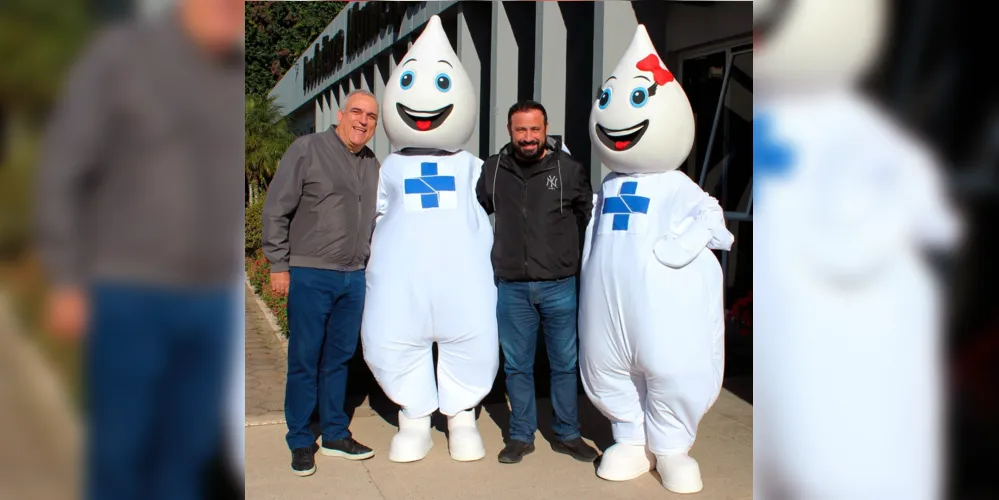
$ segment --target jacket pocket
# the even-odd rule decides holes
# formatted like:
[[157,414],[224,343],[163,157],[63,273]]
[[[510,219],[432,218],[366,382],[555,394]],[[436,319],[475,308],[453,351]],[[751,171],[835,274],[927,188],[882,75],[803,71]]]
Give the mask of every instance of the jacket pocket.
[[316,215],[318,219],[314,230],[306,236],[311,242],[309,246],[311,250],[310,255],[324,258],[324,260],[339,261],[350,258],[353,251],[353,243],[354,239],[350,233],[351,217],[357,217],[355,213],[340,200],[338,196],[334,195],[326,198],[319,203],[316,208]]

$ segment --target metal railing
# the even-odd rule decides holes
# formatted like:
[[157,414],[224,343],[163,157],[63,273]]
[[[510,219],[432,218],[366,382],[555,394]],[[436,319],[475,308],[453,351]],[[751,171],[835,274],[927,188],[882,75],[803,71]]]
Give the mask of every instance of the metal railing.
[[[734,53],[730,48],[726,53],[726,59],[722,84],[714,114],[706,148],[699,175],[698,184],[704,190],[712,157],[712,152],[718,132],[730,86],[730,82],[734,71],[733,60],[735,56],[746,53],[742,52]],[[753,222],[752,205],[753,207],[752,174],[750,174],[748,199],[746,209],[742,211],[724,211],[724,217],[726,221],[745,222]],[[721,168],[721,185],[725,186],[728,180],[728,168],[731,155],[727,155],[716,168]],[[721,265],[725,281],[728,281],[728,261],[729,251],[721,251]],[[738,240],[734,245],[739,245]]]

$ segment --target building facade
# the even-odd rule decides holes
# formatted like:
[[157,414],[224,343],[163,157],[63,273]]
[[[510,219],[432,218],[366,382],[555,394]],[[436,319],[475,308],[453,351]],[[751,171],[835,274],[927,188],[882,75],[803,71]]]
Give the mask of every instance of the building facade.
[[[425,2],[353,2],[338,15],[270,92],[289,120],[294,131],[300,135],[333,127],[343,98],[354,89],[366,89],[381,97],[389,76],[432,15],[439,15],[453,46],[474,85],[479,87],[479,117],[475,131],[464,149],[485,159],[510,140],[506,131],[507,109],[518,100],[534,98],[548,109],[551,134],[561,136],[573,155],[589,166],[595,189],[608,172],[591,149],[587,128],[589,113],[601,84],[627,48],[639,23],[645,25],[658,51],[687,92],[695,114],[697,130],[695,147],[683,169],[722,203],[737,241],[735,249],[721,254],[731,296],[738,298],[751,289],[752,81],[752,1],[709,2],[665,1],[617,2],[562,1],[532,2],[429,1]],[[381,125],[369,145],[382,160],[392,149]]]

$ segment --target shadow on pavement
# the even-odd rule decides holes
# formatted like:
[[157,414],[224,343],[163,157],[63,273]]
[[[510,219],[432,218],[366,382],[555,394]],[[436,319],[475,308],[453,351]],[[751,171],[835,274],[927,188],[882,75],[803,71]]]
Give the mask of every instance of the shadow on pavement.
[[[347,414],[352,420],[358,407],[367,403],[378,416],[394,427],[398,427],[398,416],[399,406],[388,398],[378,385],[363,359],[360,346],[349,366],[347,402]],[[741,399],[752,404],[752,348],[751,339],[746,341],[733,341],[727,346],[725,376],[723,387]],[[543,438],[550,443],[556,441],[551,429],[554,415],[550,399],[550,369],[543,340],[538,347],[535,368],[535,394],[539,430]],[[592,441],[602,453],[614,443],[609,420],[597,410],[586,395],[581,382],[577,382],[579,420],[583,437]],[[476,417],[481,419],[484,414],[493,420],[502,431],[504,442],[509,440],[510,412],[506,397],[505,380],[502,354],[500,354],[500,366],[491,391],[476,408]],[[437,411],[432,415],[432,426],[447,435],[447,419]],[[314,415],[313,430],[319,437],[318,415]],[[433,351],[436,369],[437,350],[435,345]]]

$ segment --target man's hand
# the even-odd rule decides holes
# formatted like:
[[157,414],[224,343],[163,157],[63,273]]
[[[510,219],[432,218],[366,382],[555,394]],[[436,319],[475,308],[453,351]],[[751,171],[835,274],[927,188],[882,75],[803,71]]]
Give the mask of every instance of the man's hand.
[[288,293],[290,281],[290,273],[287,271],[284,272],[272,273],[270,275],[270,279],[272,291],[280,295],[287,295]]
[[46,316],[46,326],[51,333],[68,340],[78,340],[85,332],[89,319],[89,300],[82,288],[75,287],[60,287],[51,291],[48,296]]

